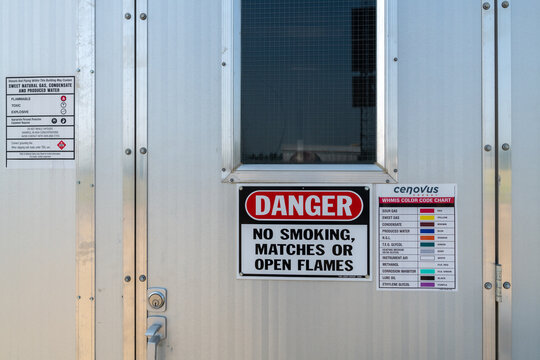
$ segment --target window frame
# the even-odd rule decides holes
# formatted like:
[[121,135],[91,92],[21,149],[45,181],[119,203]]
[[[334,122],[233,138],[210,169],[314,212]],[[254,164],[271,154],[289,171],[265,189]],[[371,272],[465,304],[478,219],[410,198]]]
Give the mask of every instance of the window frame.
[[223,182],[232,183],[392,183],[398,182],[397,131],[398,126],[397,113],[397,0],[376,0],[377,36],[376,42],[377,56],[376,64],[377,68],[377,149],[376,162],[372,164],[241,164],[240,103],[241,45],[240,38],[241,0],[222,0],[222,115],[222,162],[221,177]]

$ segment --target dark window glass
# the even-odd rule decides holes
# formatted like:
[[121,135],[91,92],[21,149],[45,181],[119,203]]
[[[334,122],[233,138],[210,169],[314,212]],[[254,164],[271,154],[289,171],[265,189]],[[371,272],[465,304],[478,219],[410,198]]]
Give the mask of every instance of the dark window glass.
[[242,0],[241,42],[241,157],[244,164],[267,163],[332,163],[337,164],[374,163],[376,156],[376,15],[375,0]]

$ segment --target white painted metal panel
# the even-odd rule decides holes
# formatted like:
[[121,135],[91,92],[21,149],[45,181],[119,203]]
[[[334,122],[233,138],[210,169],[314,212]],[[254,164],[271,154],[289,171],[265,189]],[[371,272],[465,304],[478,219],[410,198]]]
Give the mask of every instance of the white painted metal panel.
[[123,311],[122,284],[123,280],[122,257],[122,219],[123,215],[122,200],[123,175],[122,160],[125,155],[123,146],[122,103],[122,68],[123,64],[122,27],[124,19],[121,1],[111,1],[101,0],[96,2],[96,359],[122,359],[123,343],[122,315]]
[[[2,322],[0,329],[0,357],[7,359],[75,359],[75,169],[53,169],[9,170],[5,168],[5,134],[2,130],[0,137],[0,187],[0,272],[2,276],[2,295],[0,299]],[[0,1],[0,86],[0,93],[5,94],[5,76],[48,75],[74,75],[76,66],[77,1],[28,1]],[[4,125],[5,105],[0,107],[0,117]]]
[[148,286],[165,286],[168,290],[168,337],[160,347],[160,355],[167,359],[359,359],[480,359],[482,355],[482,249],[481,10],[477,3],[464,0],[450,2],[398,1],[399,44],[398,137],[400,183],[456,183],[459,190],[459,292],[453,293],[376,292],[374,283],[347,283],[291,281],[235,281],[236,249],[235,186],[220,183],[221,161],[220,145],[221,99],[221,0],[149,2],[148,18]]
[[505,101],[511,101],[512,133],[511,151],[512,155],[512,281],[512,360],[536,359],[540,355],[540,311],[538,305],[540,294],[540,276],[537,257],[540,252],[539,236],[540,232],[540,189],[537,182],[540,177],[540,163],[537,158],[540,151],[540,101],[540,85],[538,81],[540,77],[540,63],[537,61],[540,51],[537,35],[540,31],[540,3],[530,0],[510,2],[512,14],[511,44],[512,78],[511,99],[501,99]]

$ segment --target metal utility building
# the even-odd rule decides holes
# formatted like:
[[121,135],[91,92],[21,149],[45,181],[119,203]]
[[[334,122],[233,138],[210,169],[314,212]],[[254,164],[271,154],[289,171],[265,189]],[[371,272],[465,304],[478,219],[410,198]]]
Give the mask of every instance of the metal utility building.
[[0,109],[4,131],[0,131],[0,272],[2,276],[0,359],[250,359],[500,359],[528,360],[540,358],[540,325],[538,275],[540,194],[539,187],[540,87],[539,32],[540,3],[530,0],[439,1],[417,0],[104,0],[0,1],[0,91],[6,102]]

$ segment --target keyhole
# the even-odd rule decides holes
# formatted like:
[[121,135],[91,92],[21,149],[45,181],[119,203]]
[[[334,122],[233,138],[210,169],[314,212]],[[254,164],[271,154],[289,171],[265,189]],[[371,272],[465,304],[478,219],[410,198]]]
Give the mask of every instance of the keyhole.
[[159,301],[158,300],[154,300],[153,302],[153,306],[156,308],[160,307],[159,306]]

